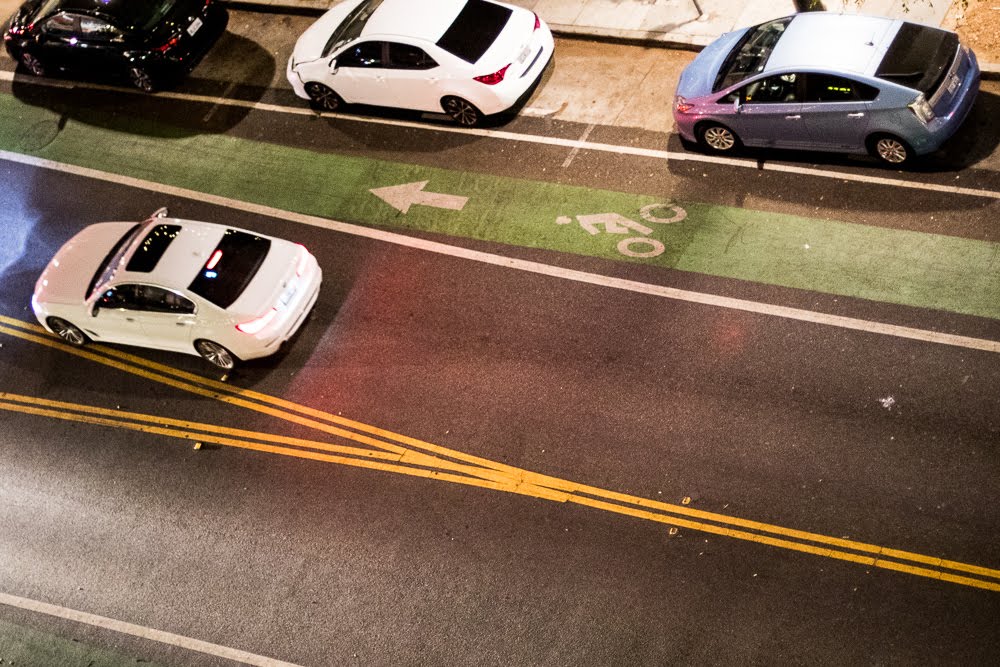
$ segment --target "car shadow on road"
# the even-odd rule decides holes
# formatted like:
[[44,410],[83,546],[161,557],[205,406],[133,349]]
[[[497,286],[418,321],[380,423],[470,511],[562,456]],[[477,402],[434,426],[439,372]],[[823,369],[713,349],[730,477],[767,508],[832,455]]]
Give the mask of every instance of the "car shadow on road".
[[[12,83],[12,93],[22,103],[49,110],[59,115],[58,123],[42,123],[26,129],[23,150],[36,150],[52,139],[69,119],[95,127],[133,134],[163,138],[178,138],[207,133],[221,133],[233,128],[250,113],[252,104],[260,100],[272,83],[276,66],[273,56],[255,42],[226,32],[190,76],[165,87],[161,94],[145,94],[130,87],[127,82],[117,77],[37,78],[18,68]],[[217,105],[212,98],[234,98],[249,103],[244,105]],[[234,81],[215,78],[215,73],[238,77]],[[202,97],[207,99],[182,99],[186,95]],[[200,77],[212,74],[210,79]]]

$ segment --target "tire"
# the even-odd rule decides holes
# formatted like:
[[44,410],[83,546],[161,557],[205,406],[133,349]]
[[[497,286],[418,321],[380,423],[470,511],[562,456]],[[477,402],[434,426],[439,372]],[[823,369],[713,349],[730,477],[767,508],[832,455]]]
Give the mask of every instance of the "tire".
[[442,108],[458,125],[465,127],[476,127],[482,121],[483,115],[473,104],[462,98],[454,96],[449,96],[442,99]]
[[34,56],[27,51],[23,51],[20,56],[19,60],[28,72],[35,76],[43,77],[46,73],[44,65]]
[[146,93],[153,93],[156,89],[156,85],[153,78],[145,68],[138,66],[133,66],[129,68],[128,74],[130,83],[136,88]]
[[202,339],[195,342],[195,349],[206,361],[223,370],[231,370],[235,366],[237,359],[228,349],[223,346],[212,341]]
[[699,146],[708,152],[718,154],[730,154],[741,148],[741,143],[737,135],[726,126],[716,123],[707,123],[697,127],[696,134]]
[[896,166],[901,165],[912,160],[914,156],[912,150],[906,142],[895,136],[888,134],[882,134],[873,136],[869,139],[868,144],[869,152],[875,157],[885,164]]
[[87,344],[90,340],[88,336],[81,330],[70,322],[57,317],[49,317],[46,322],[52,331],[65,342],[75,347],[81,347]]
[[333,112],[337,111],[344,106],[344,101],[342,97],[329,87],[319,82],[310,82],[305,84],[305,90],[309,97],[314,108],[324,111]]

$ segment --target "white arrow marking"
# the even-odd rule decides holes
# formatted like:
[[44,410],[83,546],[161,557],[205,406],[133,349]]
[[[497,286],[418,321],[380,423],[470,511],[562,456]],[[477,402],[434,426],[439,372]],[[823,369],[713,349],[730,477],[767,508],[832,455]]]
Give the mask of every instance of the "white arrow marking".
[[462,210],[468,199],[467,197],[437,193],[424,192],[423,188],[427,185],[427,181],[370,189],[370,192],[384,201],[394,208],[405,214],[411,206],[416,204],[454,210]]
[[[603,214],[581,215],[576,216],[580,226],[592,235],[596,235],[603,231],[612,234],[628,234],[633,230],[641,234],[648,235],[654,232],[651,228],[616,213],[601,213]],[[602,224],[605,228],[604,230],[598,229]]]

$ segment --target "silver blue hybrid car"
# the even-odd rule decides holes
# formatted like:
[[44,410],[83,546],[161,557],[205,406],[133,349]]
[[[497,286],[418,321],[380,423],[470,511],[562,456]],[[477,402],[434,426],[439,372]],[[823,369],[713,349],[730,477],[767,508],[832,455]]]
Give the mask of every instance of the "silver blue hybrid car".
[[806,12],[724,34],[701,51],[681,74],[672,112],[681,137],[710,152],[724,154],[737,150],[741,145],[871,154],[895,166],[937,149],[957,130],[971,109],[979,88],[980,71],[975,55],[953,32],[901,20],[852,14]]

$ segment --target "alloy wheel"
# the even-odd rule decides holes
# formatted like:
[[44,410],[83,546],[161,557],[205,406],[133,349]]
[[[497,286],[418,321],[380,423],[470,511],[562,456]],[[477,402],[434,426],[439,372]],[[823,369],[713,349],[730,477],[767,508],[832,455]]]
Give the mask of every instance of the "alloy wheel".
[[36,76],[43,76],[45,73],[45,69],[41,62],[33,55],[27,52],[23,52],[20,59],[25,68],[32,74]]
[[316,106],[323,110],[332,112],[338,110],[342,104],[342,99],[337,93],[327,86],[316,82],[311,82],[306,85],[305,89],[311,100]]
[[78,328],[72,324],[60,318],[53,318],[48,319],[49,327],[63,340],[71,345],[78,347],[83,346],[88,340],[86,335]]
[[477,125],[481,119],[481,114],[477,108],[469,102],[459,97],[449,97],[444,100],[443,108],[446,112],[456,122],[460,125],[466,127],[473,127]]
[[909,153],[907,148],[898,138],[885,136],[879,139],[876,143],[876,151],[878,155],[882,160],[891,164],[901,164],[907,160]]
[[731,150],[736,144],[735,135],[729,130],[723,126],[715,125],[705,130],[703,134],[703,140],[712,149],[721,152]]
[[196,348],[200,355],[209,362],[221,369],[225,370],[229,370],[233,368],[235,364],[235,360],[232,354],[224,347],[211,341],[203,340],[199,340],[196,344]]
[[151,76],[146,70],[140,67],[132,67],[129,71],[129,77],[132,85],[143,92],[150,93],[155,90],[155,85]]

